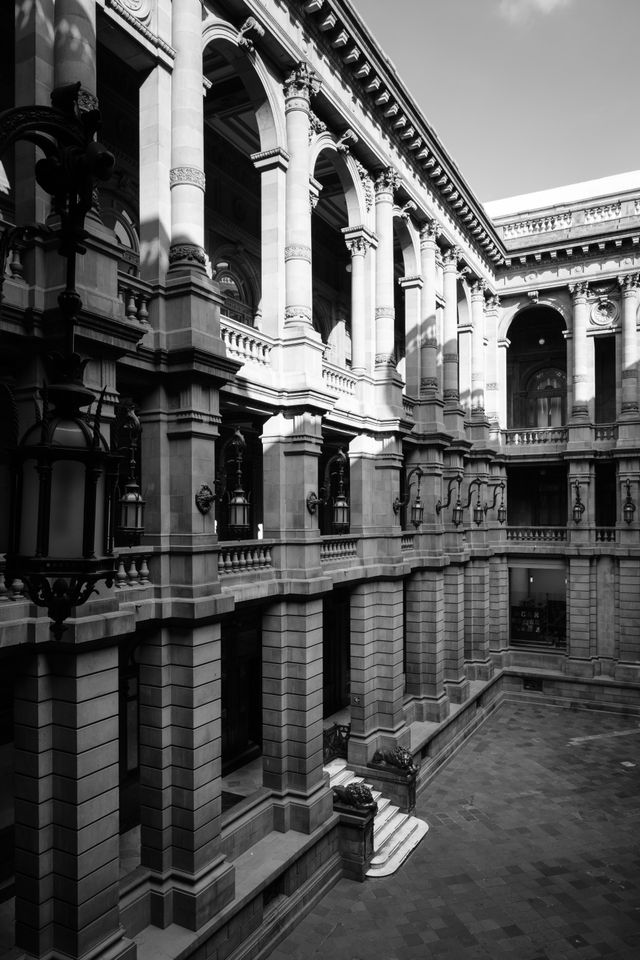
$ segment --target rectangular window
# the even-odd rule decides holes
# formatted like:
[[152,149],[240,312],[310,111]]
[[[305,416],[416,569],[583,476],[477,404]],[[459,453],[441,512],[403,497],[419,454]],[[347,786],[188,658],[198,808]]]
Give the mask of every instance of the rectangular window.
[[564,650],[566,646],[566,571],[564,567],[518,567],[510,568],[510,646],[524,648],[546,648],[554,650]]
[[615,336],[596,336],[594,340],[595,370],[595,423],[614,423],[616,418],[616,376],[615,353]]

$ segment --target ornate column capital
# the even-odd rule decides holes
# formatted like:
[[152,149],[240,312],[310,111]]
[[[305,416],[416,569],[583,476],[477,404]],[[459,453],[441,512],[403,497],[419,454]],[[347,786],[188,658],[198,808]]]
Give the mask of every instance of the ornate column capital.
[[285,100],[300,99],[305,100],[308,105],[312,96],[318,92],[321,86],[321,80],[316,73],[306,61],[300,61],[285,80],[284,85]]
[[374,234],[363,225],[358,226],[342,228],[342,232],[348,249],[352,256],[364,256],[367,252],[369,248],[377,246],[377,239]]
[[639,293],[640,275],[637,273],[633,273],[617,277],[618,283],[621,288],[622,296],[625,297],[634,297]]
[[430,245],[435,245],[437,239],[441,232],[441,228],[437,221],[433,219],[429,219],[420,226],[420,243],[421,249]]
[[443,254],[443,267],[445,271],[457,271],[458,263],[461,257],[461,252],[459,247],[455,246],[450,246]]
[[389,194],[393,196],[394,191],[398,188],[400,181],[399,173],[392,167],[390,166],[377,173],[375,180],[375,188],[376,200],[385,195]]
[[474,300],[481,300],[484,304],[484,294],[487,285],[485,281],[479,278],[469,278],[468,282],[469,284],[471,299]]
[[485,302],[485,313],[489,314],[493,313],[497,314],[500,307],[500,297],[494,294],[490,294],[487,298]]
[[581,282],[569,284],[568,288],[572,296],[574,303],[580,300],[586,300],[588,294],[589,286],[588,281],[579,281]]

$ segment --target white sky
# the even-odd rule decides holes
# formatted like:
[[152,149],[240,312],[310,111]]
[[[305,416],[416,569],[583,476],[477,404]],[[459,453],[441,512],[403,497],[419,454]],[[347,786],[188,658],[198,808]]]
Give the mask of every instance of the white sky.
[[402,80],[481,202],[640,169],[640,112],[637,105],[640,86],[640,0],[392,0],[351,0],[352,4],[396,66]]

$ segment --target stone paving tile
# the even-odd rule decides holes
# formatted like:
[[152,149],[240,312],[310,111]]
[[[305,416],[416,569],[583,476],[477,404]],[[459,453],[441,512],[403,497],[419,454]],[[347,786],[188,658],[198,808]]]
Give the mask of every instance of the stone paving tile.
[[335,960],[554,960],[636,960],[640,955],[640,723],[633,717],[506,702],[473,735],[419,796],[416,813],[430,824],[429,833],[396,874],[358,884],[342,879],[270,955],[270,960],[305,960],[326,955]]

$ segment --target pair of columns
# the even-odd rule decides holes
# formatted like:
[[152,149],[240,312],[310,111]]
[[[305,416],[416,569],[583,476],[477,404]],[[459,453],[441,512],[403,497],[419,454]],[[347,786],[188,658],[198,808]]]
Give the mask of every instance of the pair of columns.
[[[573,306],[573,352],[572,375],[573,395],[572,420],[588,420],[590,394],[593,388],[592,364],[590,360],[587,330],[590,306],[588,282],[580,282],[570,286]],[[639,274],[633,273],[619,278],[622,298],[622,315],[621,319],[622,337],[622,393],[621,412],[623,416],[637,417],[639,412],[638,395],[638,343],[636,322],[639,296]]]

